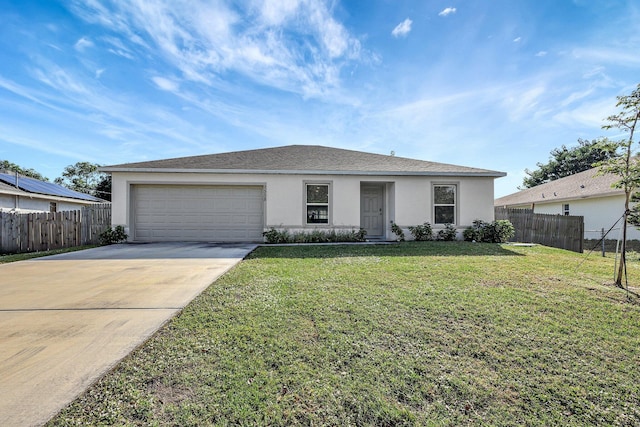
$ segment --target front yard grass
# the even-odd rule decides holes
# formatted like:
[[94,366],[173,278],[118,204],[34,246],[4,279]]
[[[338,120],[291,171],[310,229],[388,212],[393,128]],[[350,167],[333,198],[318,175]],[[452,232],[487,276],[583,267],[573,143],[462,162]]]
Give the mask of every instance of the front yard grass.
[[68,248],[43,251],[22,253],[14,254],[4,254],[0,255],[0,264],[21,261],[42,257],[59,254],[83,250],[91,248],[96,247],[96,245],[87,245],[83,246],[79,246]]
[[[76,425],[360,425],[383,426],[410,425],[640,425],[640,306],[635,296],[612,286],[613,260],[548,248],[454,242],[411,243],[371,246],[262,247],[214,284],[158,333],[50,422],[49,426]],[[637,262],[628,264],[630,280],[640,280],[639,267]]]

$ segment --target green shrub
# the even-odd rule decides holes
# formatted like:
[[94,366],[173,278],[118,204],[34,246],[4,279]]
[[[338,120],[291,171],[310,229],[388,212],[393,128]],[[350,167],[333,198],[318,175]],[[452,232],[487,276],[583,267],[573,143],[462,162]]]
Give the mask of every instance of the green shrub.
[[287,243],[289,239],[287,230],[280,231],[275,229],[272,226],[269,230],[262,233],[265,238],[266,243],[272,244],[283,243]]
[[413,237],[417,241],[428,241],[433,240],[433,232],[430,223],[426,222],[422,225],[410,226],[408,228]]
[[498,220],[493,222],[494,236],[495,241],[499,243],[503,243],[509,241],[515,234],[515,229],[512,223],[508,220]]
[[119,225],[114,228],[110,227],[99,235],[100,245],[107,245],[121,243],[126,241],[128,237],[123,226]]
[[[466,228],[468,229],[463,230],[463,239],[466,241],[472,242],[474,241],[476,242],[481,241],[480,232],[482,231],[473,226],[471,227]],[[474,223],[475,225],[475,220]]]
[[472,226],[464,230],[463,233],[464,240],[469,241],[492,243],[503,243],[508,241],[515,234],[515,230],[511,222],[507,220],[498,220],[491,223],[488,223],[481,220],[474,220]]
[[437,234],[437,240],[442,241],[453,241],[457,240],[457,230],[453,224],[445,224],[445,228],[443,230],[439,230]]
[[278,230],[273,227],[262,233],[265,238],[265,242],[269,244],[288,243],[321,243],[344,242],[362,242],[366,240],[366,230],[362,229],[349,231],[337,231],[333,230],[327,231],[323,230],[303,231],[290,233],[287,229]]
[[398,226],[395,222],[391,222],[391,231],[395,234],[396,234],[398,242],[399,241],[405,241],[405,236],[404,232],[401,227]]

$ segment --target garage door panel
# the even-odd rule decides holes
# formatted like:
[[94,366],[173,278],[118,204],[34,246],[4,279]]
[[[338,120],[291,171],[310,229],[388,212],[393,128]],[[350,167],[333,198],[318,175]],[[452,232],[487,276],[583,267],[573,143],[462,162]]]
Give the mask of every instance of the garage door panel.
[[141,241],[261,241],[264,221],[264,213],[263,188],[258,186],[177,186],[139,185],[134,187],[134,239]]
[[263,216],[259,216],[255,215],[253,216],[249,216],[247,219],[247,223],[258,226],[261,228],[263,227]]

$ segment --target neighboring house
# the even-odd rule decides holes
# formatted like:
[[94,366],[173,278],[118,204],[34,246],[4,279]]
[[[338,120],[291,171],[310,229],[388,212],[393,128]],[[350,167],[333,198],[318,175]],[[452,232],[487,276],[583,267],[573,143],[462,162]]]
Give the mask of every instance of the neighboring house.
[[81,209],[81,207],[97,203],[103,203],[104,200],[82,193],[77,192],[56,184],[22,176],[17,176],[13,173],[0,173],[0,211],[21,213],[44,212],[55,212]]
[[[613,183],[619,181],[620,177],[612,174],[597,175],[597,167],[589,170],[559,179],[527,189],[496,199],[494,203],[496,207],[525,208],[532,208],[535,213],[548,214],[584,216],[585,239],[600,239],[602,229],[607,231],[623,216],[625,196],[623,190],[611,187]],[[634,226],[628,226],[627,232],[628,240],[640,239],[640,232]],[[620,234],[621,221],[606,238],[611,239],[618,239]]]
[[108,166],[100,170],[112,174],[112,225],[124,225],[131,241],[263,241],[262,232],[272,227],[293,231],[322,229],[339,231],[365,229],[369,239],[394,239],[390,225],[392,221],[403,227],[430,222],[437,229],[450,222],[461,229],[470,225],[474,219],[493,221],[494,178],[507,175],[501,172],[320,146],[293,145],[289,146]]

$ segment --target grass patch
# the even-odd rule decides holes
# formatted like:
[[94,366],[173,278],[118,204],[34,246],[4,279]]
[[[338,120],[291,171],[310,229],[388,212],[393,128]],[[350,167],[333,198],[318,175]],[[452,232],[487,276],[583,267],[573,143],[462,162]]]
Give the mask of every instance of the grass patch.
[[45,251],[14,254],[0,255],[0,264],[21,261],[58,254],[78,251],[96,247],[95,245],[89,245],[87,246],[81,246],[69,248],[60,249]]
[[[83,425],[378,425],[639,425],[640,383],[638,350],[640,343],[640,305],[611,285],[612,260],[548,248],[454,242],[410,243],[376,246],[262,247],[215,283],[163,329],[50,422],[50,426]],[[630,263],[630,277],[639,278],[637,263]]]

